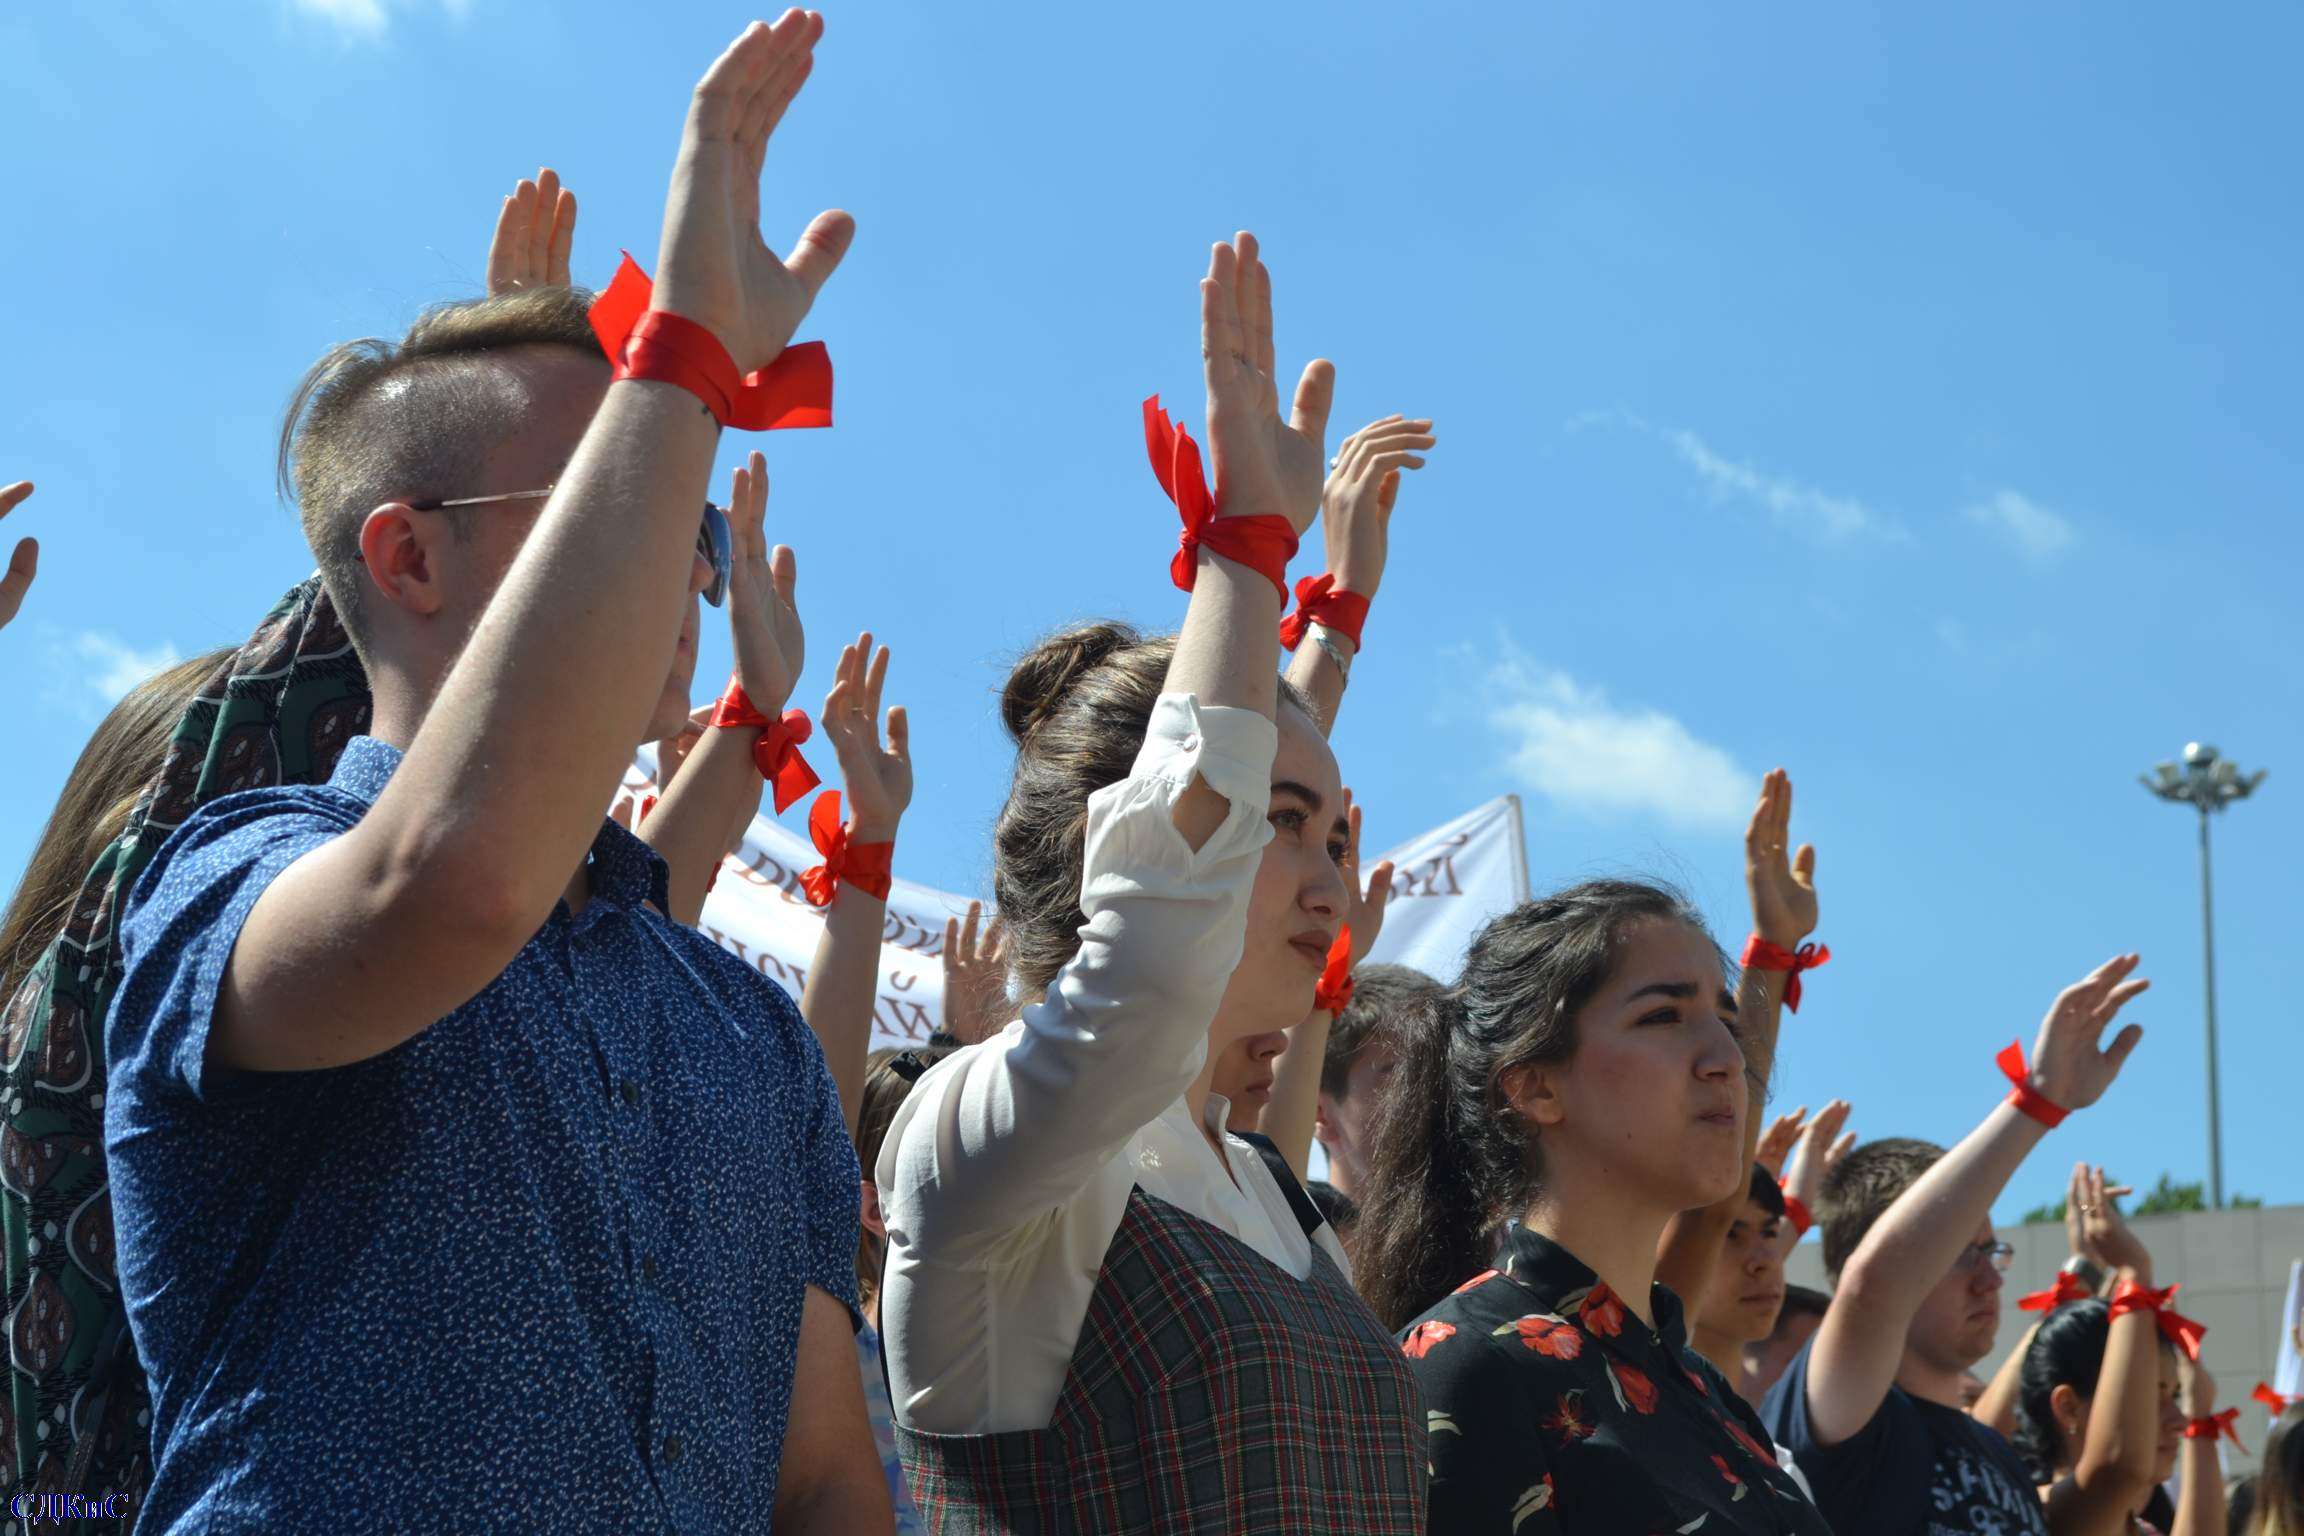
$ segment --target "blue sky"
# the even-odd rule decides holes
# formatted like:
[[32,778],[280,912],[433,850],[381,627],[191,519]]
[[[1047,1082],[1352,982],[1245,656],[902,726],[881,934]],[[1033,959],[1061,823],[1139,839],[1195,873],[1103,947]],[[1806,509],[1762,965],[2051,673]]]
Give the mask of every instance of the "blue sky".
[[[1155,388],[1197,411],[1195,285],[1208,241],[1255,227],[1274,267],[1282,358],[1338,361],[1336,436],[1391,409],[1435,417],[1443,443],[1402,497],[1393,559],[1336,743],[1381,846],[1506,789],[1525,795],[1534,879],[1650,870],[1685,882],[1731,939],[1744,930],[1737,833],[1764,768],[1793,770],[1800,833],[1819,842],[1831,965],[1785,1036],[1783,1103],[1852,1097],[1860,1131],[1956,1138],[1996,1097],[1992,1050],[2032,1031],[2056,988],[2120,948],[2147,955],[2146,1045],[2104,1106],[2069,1123],[2012,1185],[2001,1214],[2053,1197],[2076,1156],[2142,1181],[2204,1169],[2198,913],[2192,826],[2134,778],[2201,735],[2274,777],[2218,827],[2228,1186],[2303,1201],[2304,1019],[2278,968],[2304,916],[2289,868],[2304,840],[2303,564],[2304,288],[2292,79],[2304,17],[2264,3],[2198,14],[2093,6],[1012,5],[832,4],[815,77],[773,145],[764,200],[772,243],[834,203],[856,213],[860,239],[803,333],[828,340],[839,368],[839,427],[770,439],[773,533],[798,547],[813,654],[801,701],[820,700],[842,634],[870,624],[897,648],[890,698],[912,706],[921,785],[899,855],[909,876],[974,889],[1009,761],[993,702],[1007,659],[1048,626],[1092,614],[1170,625],[1182,610],[1163,573],[1175,519],[1144,466],[1135,404]],[[41,484],[5,530],[43,538],[43,574],[0,645],[17,727],[0,762],[0,868],[18,869],[66,768],[110,697],[156,660],[235,640],[310,563],[270,481],[277,411],[305,363],[337,338],[400,329],[423,302],[476,292],[493,211],[514,180],[549,161],[581,196],[577,276],[604,281],[620,245],[651,259],[686,87],[749,12],[474,0],[282,0],[203,7],[17,7],[1,22],[13,345],[0,388],[0,475]]]

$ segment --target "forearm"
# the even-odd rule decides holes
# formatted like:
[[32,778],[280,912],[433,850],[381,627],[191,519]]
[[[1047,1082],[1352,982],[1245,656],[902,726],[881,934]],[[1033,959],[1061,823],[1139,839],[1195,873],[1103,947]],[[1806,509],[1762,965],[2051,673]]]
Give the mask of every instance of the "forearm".
[[[1287,681],[1312,703],[1315,722],[1324,737],[1332,735],[1347,684],[1345,673],[1318,638],[1308,633],[1292,654],[1285,673]],[[1349,638],[1319,625],[1318,634],[1350,659],[1356,649]]]
[[1846,1268],[1862,1294],[1862,1309],[1883,1334],[1900,1340],[1926,1294],[1958,1259],[2010,1177],[2045,1134],[2045,1127],[2005,1102],[1996,1106],[1978,1128],[1938,1160],[1876,1223]]
[[1326,1009],[1315,1008],[1304,1021],[1290,1031],[1288,1043],[1278,1060],[1271,1097],[1261,1116],[1261,1130],[1281,1152],[1300,1182],[1308,1178],[1308,1158],[1314,1130],[1326,1045],[1334,1017]]
[[802,1014],[817,1037],[838,1092],[847,1129],[854,1133],[870,1047],[886,909],[885,901],[844,882],[827,912],[801,998]]
[[2228,1518],[2227,1501],[2216,1439],[2209,1437],[2186,1437],[2180,1459],[2180,1486],[2175,1519],[2169,1536],[2225,1536]]
[[764,784],[751,756],[759,732],[754,728],[708,729],[637,832],[668,864],[669,917],[687,926],[698,922],[713,873],[735,842],[729,828],[747,823],[756,810]]
[[[1279,597],[1264,575],[1201,548],[1194,590],[1165,681],[1165,693],[1194,695],[1201,708],[1226,707],[1250,710],[1272,720],[1277,708],[1276,656]],[[1175,798],[1174,825],[1195,852],[1214,835],[1231,809],[1228,799],[1201,779]]]
[[477,877],[507,884],[507,904],[530,929],[542,923],[578,867],[665,684],[688,595],[697,508],[705,493],[719,430],[692,394],[669,384],[631,380],[613,383],[559,484],[445,682],[399,768],[361,828],[402,865],[444,866],[447,882]]
[[[2125,1515],[2151,1488],[2158,1435],[2158,1336],[2156,1315],[2148,1310],[2134,1310],[2113,1319],[2075,1470],[2075,1479],[2084,1490],[2103,1489],[2108,1502]],[[2149,1288],[2149,1271],[2125,1270],[2122,1277]]]
[[2031,1345],[2042,1323],[2036,1320],[2025,1332],[1970,1411],[1973,1418],[2011,1440],[2016,1436],[2016,1422],[2023,1370]]

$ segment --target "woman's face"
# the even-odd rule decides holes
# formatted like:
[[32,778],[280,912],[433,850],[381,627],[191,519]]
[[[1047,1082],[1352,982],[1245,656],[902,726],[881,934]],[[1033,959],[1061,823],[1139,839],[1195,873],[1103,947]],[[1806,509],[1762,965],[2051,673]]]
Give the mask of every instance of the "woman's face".
[[1329,947],[1345,919],[1347,892],[1338,866],[1347,848],[1346,808],[1335,757],[1304,712],[1283,701],[1278,711],[1278,744],[1268,816],[1274,834],[1264,850],[1252,889],[1242,954],[1217,1014],[1210,1048],[1218,1053],[1243,1037],[1293,1027],[1309,1013]]
[[1719,1202],[1749,1179],[1741,1126],[1748,1105],[1744,1061],[1734,1030],[1735,999],[1726,989],[1720,957],[1708,936],[1676,920],[1653,918],[1636,922],[1617,935],[1615,970],[1575,1018],[1575,1051],[1564,1063],[1515,1069],[1504,1076],[1507,1096],[1538,1133],[1545,1183],[1564,1191],[1636,1201],[1643,1208],[1669,1213]]
[[1275,1076],[1275,1061],[1289,1043],[1286,1033],[1274,1029],[1250,1035],[1235,1041],[1219,1053],[1212,1080],[1212,1091],[1228,1099],[1227,1129],[1238,1134],[1258,1130],[1262,1111],[1270,1102]]

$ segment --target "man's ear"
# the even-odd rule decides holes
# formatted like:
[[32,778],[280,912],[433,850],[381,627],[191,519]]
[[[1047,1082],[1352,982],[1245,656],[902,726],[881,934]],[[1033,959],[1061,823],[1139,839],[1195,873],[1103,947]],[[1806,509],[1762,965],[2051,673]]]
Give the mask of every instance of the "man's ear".
[[1313,1133],[1315,1138],[1324,1147],[1332,1150],[1336,1132],[1333,1101],[1327,1092],[1320,1092],[1317,1096]]
[[1498,1079],[1506,1104],[1529,1124],[1539,1130],[1562,1124],[1566,1117],[1566,1106],[1561,1091],[1560,1073],[1557,1067],[1538,1064],[1527,1064],[1508,1068]]
[[362,522],[359,542],[368,588],[394,607],[422,617],[437,615],[445,605],[440,554],[442,545],[451,536],[444,519],[435,513],[416,512],[403,503],[391,502],[373,509]]

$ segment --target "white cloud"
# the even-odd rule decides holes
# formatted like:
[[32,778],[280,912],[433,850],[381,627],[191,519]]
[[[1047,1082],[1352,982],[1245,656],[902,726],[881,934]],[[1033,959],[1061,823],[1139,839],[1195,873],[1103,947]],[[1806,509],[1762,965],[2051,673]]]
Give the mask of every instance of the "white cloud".
[[1655,709],[1615,706],[1599,688],[1584,686],[1563,672],[1531,662],[1508,645],[1492,670],[1489,724],[1509,741],[1511,765],[1533,789],[1568,807],[1588,812],[1652,815],[1678,828],[1734,831],[1746,824],[1757,790],[1758,776],[1742,769],[1724,750],[1698,738],[1676,718]]
[[[381,38],[388,29],[391,11],[409,8],[410,0],[288,0],[293,11],[331,25],[347,40],[372,41]],[[469,13],[472,0],[439,0],[442,9],[452,16],[460,19]]]
[[1854,498],[1834,495],[1790,478],[1772,475],[1719,454],[1693,432],[1673,429],[1661,435],[1716,495],[1747,501],[1764,508],[1779,524],[1838,543],[1868,537],[1899,541],[1909,537],[1898,522]]
[[164,643],[154,649],[139,651],[108,631],[83,631],[71,639],[71,653],[87,668],[82,676],[87,686],[108,708],[144,680],[184,659],[171,644]]
[[2077,532],[2070,520],[2012,490],[2002,489],[1966,509],[1967,518],[2007,539],[2026,559],[2043,564],[2053,561],[2076,542]]

